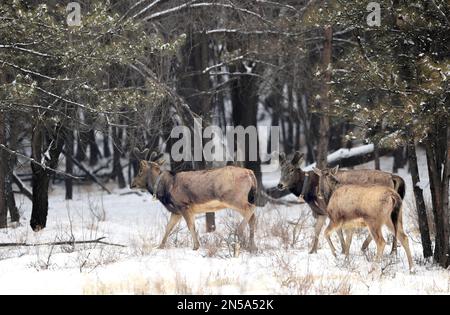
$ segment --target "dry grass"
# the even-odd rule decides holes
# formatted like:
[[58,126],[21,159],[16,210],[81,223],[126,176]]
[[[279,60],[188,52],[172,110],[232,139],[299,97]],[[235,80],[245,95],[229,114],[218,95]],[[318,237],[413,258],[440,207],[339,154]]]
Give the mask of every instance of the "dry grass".
[[318,294],[322,295],[326,294],[343,295],[347,295],[351,294],[350,272],[346,272],[346,276],[336,275],[338,276],[320,275],[315,275],[308,271],[302,273],[298,270],[302,270],[294,258],[288,251],[280,251],[274,253],[274,257],[272,263],[273,277],[279,282],[280,286],[283,290],[282,293],[301,295]]
[[83,290],[83,294],[88,295],[101,295],[124,294],[132,294],[139,295],[148,294],[151,290],[151,286],[148,280],[137,277],[131,279],[118,281],[106,282],[96,281],[98,282],[88,282],[84,285]]
[[156,294],[160,295],[165,294],[188,295],[196,294],[194,295],[215,294],[220,293],[220,288],[224,286],[234,286],[244,292],[242,286],[237,279],[217,274],[210,274],[199,282],[192,283],[183,275],[179,272],[175,272],[173,277],[166,276],[155,279],[148,279],[141,276],[131,276],[127,279],[123,279],[114,281],[103,281],[98,279],[94,280],[90,279],[83,285],[83,294],[90,295],[132,294],[138,295],[147,294]]
[[[420,234],[418,215],[414,199],[410,200],[404,200],[403,215],[406,216],[409,221],[410,225],[410,230],[415,234]],[[432,205],[431,196],[427,195],[424,195],[428,223],[430,235],[435,235],[436,231],[434,219],[432,211]]]

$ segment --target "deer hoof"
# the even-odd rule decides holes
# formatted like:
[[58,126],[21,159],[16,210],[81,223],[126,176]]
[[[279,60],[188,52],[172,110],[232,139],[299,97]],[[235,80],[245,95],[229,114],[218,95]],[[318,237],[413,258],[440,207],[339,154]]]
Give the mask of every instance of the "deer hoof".
[[317,248],[314,248],[310,250],[309,253],[310,254],[316,254],[317,252]]
[[198,250],[200,246],[199,243],[198,245],[194,245],[193,250]]
[[255,246],[254,244],[250,246],[249,249],[250,253],[257,253],[258,249],[256,246],[256,244]]

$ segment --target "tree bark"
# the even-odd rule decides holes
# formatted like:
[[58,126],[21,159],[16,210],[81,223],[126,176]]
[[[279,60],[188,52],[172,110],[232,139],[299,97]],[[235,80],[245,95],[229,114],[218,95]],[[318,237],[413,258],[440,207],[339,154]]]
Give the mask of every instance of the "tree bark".
[[111,156],[111,152],[109,144],[109,131],[105,131],[103,135],[103,155],[105,158],[109,158]]
[[376,142],[374,145],[374,164],[375,170],[380,170],[380,155],[378,145]]
[[122,142],[122,138],[121,140],[122,133],[117,126],[112,128],[113,142],[113,178],[117,179],[119,188],[121,188],[121,189],[126,187],[126,183],[122,168],[120,158],[121,158]]
[[[32,186],[33,194],[32,211],[30,223],[31,228],[36,232],[46,227],[48,208],[48,191],[51,172],[41,166],[31,162],[32,174]],[[53,169],[57,168],[59,156],[63,149],[64,141],[64,136],[59,134],[57,127],[52,138],[53,138],[49,145],[51,147],[47,147],[49,154],[49,160],[44,162],[47,166]],[[32,138],[32,157],[37,161],[42,161],[43,156],[44,140],[45,135],[44,132],[43,127],[36,123],[33,129]]]
[[89,165],[91,166],[95,166],[98,162],[100,154],[100,151],[98,146],[96,142],[95,132],[92,128],[88,133],[89,145],[90,156],[89,157]]
[[416,150],[414,140],[414,138],[410,135],[408,145],[408,157],[412,180],[417,213],[418,215],[418,220],[419,228],[421,236],[422,246],[424,258],[431,257],[433,254],[432,249],[432,245],[430,235],[429,226],[425,203],[422,190],[419,186],[420,179],[418,167],[417,162]]
[[[231,84],[232,92],[232,113],[234,126],[242,126],[244,129],[251,126],[257,127],[258,100],[257,89],[258,91],[257,85],[258,79],[254,76],[241,76]],[[262,184],[261,163],[259,155],[259,140],[257,134],[257,139],[241,139],[245,141],[245,158],[244,167],[253,171],[256,177],[258,184],[258,189],[256,202],[259,206],[264,203],[261,192],[262,188]],[[257,149],[256,161],[250,160],[250,141],[256,141]],[[241,64],[237,71],[244,73],[246,70],[243,64]],[[253,71],[257,70],[255,65]]]
[[[190,29],[187,42],[183,49],[183,59],[179,74],[180,79],[177,87],[178,91],[183,97],[195,113],[201,115],[202,119],[203,128],[210,124],[211,120],[209,114],[211,111],[211,97],[207,93],[210,88],[209,74],[201,72],[209,65],[210,52],[209,51],[209,37],[204,33],[195,33]],[[206,213],[206,228],[207,232],[215,231],[215,213]],[[202,161],[194,161],[194,169],[205,169],[207,166],[202,157]],[[185,162],[181,165],[176,165],[182,169],[192,168],[192,163]],[[202,137],[202,135],[196,135],[192,132],[193,137],[197,136]],[[192,122],[191,130],[193,130],[194,122]],[[204,145],[203,137],[201,140]]]
[[[69,129],[66,129],[65,132],[66,139],[65,146],[65,154],[66,170],[65,170],[67,174],[73,174],[73,161],[71,158],[74,154],[74,137],[73,130]],[[70,201],[73,197],[73,179],[69,177],[65,177],[65,188],[66,190],[65,195],[65,199]]]
[[318,167],[322,169],[327,167],[327,158],[329,139],[329,133],[330,125],[328,113],[329,101],[328,92],[329,94],[329,83],[331,80],[331,73],[332,51],[332,40],[333,34],[332,27],[329,25],[324,28],[324,35],[325,39],[324,44],[322,60],[322,68],[324,72],[324,76],[323,80],[320,103],[321,110],[322,112],[320,116],[319,141],[317,155],[317,163]]
[[[7,160],[8,166],[6,172],[6,180],[5,184],[6,194],[7,207],[8,207],[12,223],[13,222],[20,222],[20,214],[15,202],[15,198],[14,193],[12,188],[13,180],[13,173],[16,162],[16,158],[14,155],[6,153],[3,154],[7,155]],[[8,122],[10,131],[9,140],[9,148],[13,150],[13,151],[17,150],[18,136],[18,126],[17,121],[14,121],[12,116],[8,114]]]
[[434,257],[435,262],[439,263],[443,268],[447,268],[450,264],[450,248],[449,239],[450,229],[449,224],[448,201],[448,142],[447,138],[448,130],[448,122],[445,117],[439,117],[432,128],[426,141],[426,151],[429,177],[430,181],[430,186],[436,230]]
[[85,160],[86,158],[86,154],[88,142],[88,132],[81,129],[81,126],[79,130],[78,129],[77,146],[76,159],[81,162]]
[[[5,186],[6,174],[5,151],[0,149],[0,228],[7,228],[7,212],[6,193]],[[5,124],[5,114],[3,110],[0,110],[0,144],[6,145]]]

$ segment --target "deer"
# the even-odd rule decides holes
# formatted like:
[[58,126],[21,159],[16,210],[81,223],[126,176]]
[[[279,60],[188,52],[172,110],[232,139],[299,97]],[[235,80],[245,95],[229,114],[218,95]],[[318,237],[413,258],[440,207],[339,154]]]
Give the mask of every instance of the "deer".
[[319,177],[319,199],[324,201],[327,205],[325,209],[330,220],[328,225],[325,230],[325,236],[329,245],[333,255],[336,256],[336,251],[331,241],[330,234],[335,230],[339,228],[344,228],[349,239],[346,242],[345,252],[347,257],[349,256],[349,251],[354,228],[367,227],[377,247],[376,261],[380,262],[386,243],[383,237],[382,231],[382,227],[385,226],[394,234],[394,244],[398,238],[406,253],[410,271],[413,271],[413,263],[408,239],[403,229],[402,210],[402,199],[398,192],[391,188],[386,186],[374,184],[357,185],[355,184],[342,184],[340,180],[337,176],[337,169],[328,169],[322,170],[315,168],[313,170]]
[[[317,253],[319,238],[327,217],[326,208],[326,204],[319,206],[318,197],[319,176],[312,171],[303,171],[301,167],[304,160],[304,154],[296,151],[290,161],[286,159],[286,155],[283,153],[278,154],[281,168],[281,176],[277,188],[281,190],[286,190],[298,197],[301,202],[306,202],[311,209],[313,215],[316,220],[314,227],[314,236],[309,254]],[[381,171],[364,169],[366,170],[337,170],[336,177],[344,184],[377,184],[386,186],[395,189],[403,199],[405,192],[405,184],[403,179],[399,176]],[[342,253],[345,253],[345,240],[342,232],[339,228],[337,232],[340,240]],[[370,234],[364,242],[361,249],[363,252],[367,249],[372,239]],[[392,253],[396,252],[396,244],[392,244]]]
[[159,248],[163,249],[171,232],[183,217],[194,241],[193,250],[198,250],[200,246],[195,226],[195,216],[200,213],[213,212],[228,208],[237,211],[243,218],[237,230],[237,237],[241,240],[247,223],[250,229],[249,248],[251,252],[257,251],[254,239],[256,219],[255,211],[256,205],[257,181],[255,175],[252,170],[234,166],[227,166],[220,168],[208,170],[174,172],[161,169],[166,160],[160,158],[155,151],[149,156],[150,149],[145,149],[142,153],[135,147],[133,151],[139,162],[139,171],[132,181],[130,188],[146,190],[162,203],[170,213],[170,218]]

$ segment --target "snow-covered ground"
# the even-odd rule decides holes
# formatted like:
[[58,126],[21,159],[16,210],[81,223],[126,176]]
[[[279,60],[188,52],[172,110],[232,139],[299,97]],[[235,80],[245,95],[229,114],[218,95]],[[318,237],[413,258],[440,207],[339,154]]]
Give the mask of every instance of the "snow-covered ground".
[[[450,294],[450,272],[422,260],[420,238],[415,220],[410,176],[402,169],[399,174],[407,181],[407,192],[404,207],[405,230],[409,236],[417,272],[410,275],[404,250],[400,247],[397,258],[390,258],[387,245],[383,262],[377,269],[372,262],[376,245],[371,244],[367,253],[362,253],[359,249],[366,235],[364,230],[353,241],[349,262],[343,256],[333,257],[323,237],[318,254],[309,255],[308,250],[312,234],[312,218],[307,205],[280,206],[268,205],[257,210],[258,220],[256,240],[260,251],[254,255],[242,249],[238,257],[233,257],[232,234],[241,217],[228,210],[217,213],[217,232],[206,234],[204,217],[198,217],[197,224],[202,245],[200,250],[193,252],[191,238],[184,222],[179,225],[170,238],[167,249],[162,250],[156,249],[161,239],[169,213],[148,194],[129,193],[129,189],[117,190],[111,195],[101,192],[95,185],[77,187],[72,201],[65,201],[63,187],[52,187],[47,228],[39,233],[32,232],[28,223],[31,211],[31,203],[21,195],[16,196],[23,217],[19,227],[0,230],[0,242],[18,242],[37,243],[69,240],[73,237],[78,241],[107,237],[104,241],[125,245],[126,247],[97,244],[25,247],[0,247],[0,294],[48,294],[101,294],[120,293],[143,294],[320,294]],[[419,158],[422,180],[421,184],[426,190],[426,199],[429,203],[425,158],[420,154]],[[264,182],[277,182],[279,174],[264,174]],[[391,170],[392,158],[382,158],[383,170]],[[300,222],[299,235],[293,236],[293,222]],[[373,167],[369,163],[363,167]]]

